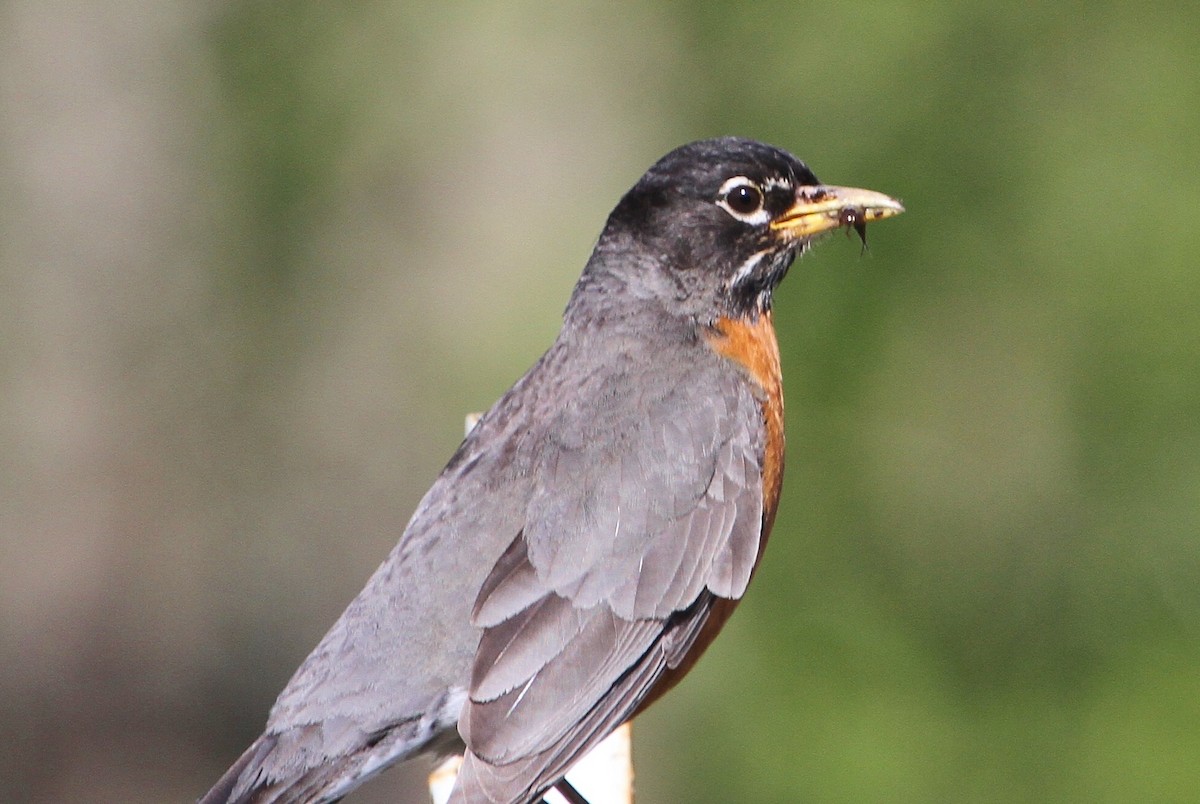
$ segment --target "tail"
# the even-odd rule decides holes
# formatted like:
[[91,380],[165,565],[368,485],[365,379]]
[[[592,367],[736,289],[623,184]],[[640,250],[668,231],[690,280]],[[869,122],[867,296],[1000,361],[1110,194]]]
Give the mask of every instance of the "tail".
[[294,773],[279,773],[283,758],[271,755],[280,747],[280,738],[274,734],[263,734],[233,764],[197,804],[332,804],[384,768],[364,769],[369,753],[338,757],[331,757],[311,768],[296,768]]
[[222,776],[205,795],[198,800],[197,804],[247,804],[256,800],[254,796],[259,788],[256,784],[248,790],[243,789],[236,796],[234,791],[247,786],[238,784],[244,775],[257,776],[261,777],[263,759],[272,752],[277,740],[274,735],[264,734],[257,739]]
[[197,803],[204,804],[327,804],[337,801],[380,772],[422,750],[428,740],[413,739],[412,729],[395,728],[336,747],[342,750],[327,751],[334,746],[316,739],[316,731],[324,730],[327,737],[329,724],[312,724],[279,734],[267,733],[257,739]]
[[[330,804],[337,801],[395,760],[378,764],[371,746],[364,746],[362,750],[344,756],[317,758],[289,749],[287,737],[265,733],[253,743],[197,803],[205,804]],[[310,767],[305,766],[305,760],[316,763]]]

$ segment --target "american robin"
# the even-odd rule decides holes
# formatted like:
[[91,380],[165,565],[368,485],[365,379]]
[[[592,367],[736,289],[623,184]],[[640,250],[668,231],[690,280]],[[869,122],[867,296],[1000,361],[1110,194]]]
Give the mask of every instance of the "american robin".
[[467,751],[451,802],[537,802],[591,746],[667,691],[692,667],[739,602],[762,554],[776,512],[785,461],[780,359],[771,314],[772,292],[818,234],[892,216],[904,210],[897,201],[873,191],[822,185],[805,164],[783,150],[746,139],[722,138],[683,145],[658,161],[616,205],[572,294],[555,343],[479,421],[424,497],[396,547],[293,676],[271,709],[265,730],[201,802],[333,802],[392,764],[419,754]]

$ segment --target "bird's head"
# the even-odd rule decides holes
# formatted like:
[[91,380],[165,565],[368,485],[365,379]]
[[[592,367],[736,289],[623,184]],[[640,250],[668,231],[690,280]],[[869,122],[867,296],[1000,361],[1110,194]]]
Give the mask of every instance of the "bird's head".
[[669,153],[652,166],[612,211],[586,274],[604,274],[625,284],[632,296],[664,302],[672,309],[692,315],[754,315],[770,307],[772,293],[797,255],[805,251],[819,234],[850,226],[863,235],[866,223],[897,215],[904,209],[898,201],[873,191],[822,184],[803,162],[781,149],[751,140],[728,137],[689,143]]

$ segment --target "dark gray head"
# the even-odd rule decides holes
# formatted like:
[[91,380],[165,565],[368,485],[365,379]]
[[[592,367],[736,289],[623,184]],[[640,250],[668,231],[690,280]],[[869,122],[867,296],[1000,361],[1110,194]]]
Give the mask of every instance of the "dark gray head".
[[620,296],[662,304],[668,312],[711,320],[722,315],[747,316],[769,308],[772,293],[797,255],[807,248],[816,235],[841,226],[855,226],[900,212],[900,204],[877,193],[822,185],[806,164],[785,151],[756,141],[729,137],[693,142],[672,151],[653,165],[613,209],[575,295],[610,286],[601,294],[609,297],[616,284],[626,288]]

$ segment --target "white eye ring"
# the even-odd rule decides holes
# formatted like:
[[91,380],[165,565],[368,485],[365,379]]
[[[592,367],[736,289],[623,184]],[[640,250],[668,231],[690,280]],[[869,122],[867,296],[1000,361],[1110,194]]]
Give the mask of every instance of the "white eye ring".
[[761,225],[769,222],[770,216],[765,207],[765,196],[758,184],[743,175],[727,179],[719,190],[716,203],[734,218],[750,225]]

